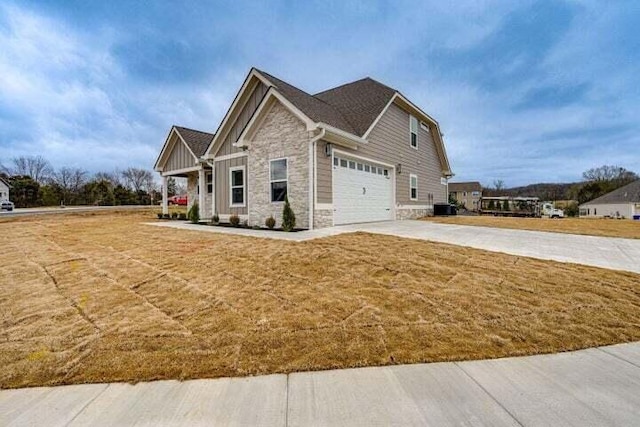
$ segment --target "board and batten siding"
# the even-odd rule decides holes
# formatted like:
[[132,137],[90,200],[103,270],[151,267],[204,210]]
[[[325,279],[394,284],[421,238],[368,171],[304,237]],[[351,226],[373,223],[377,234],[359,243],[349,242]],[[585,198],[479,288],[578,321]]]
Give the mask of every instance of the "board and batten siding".
[[171,151],[163,169],[164,172],[179,170],[196,166],[196,160],[186,146],[174,132],[171,142],[172,146]]
[[326,156],[325,151],[327,142],[323,141],[317,141],[316,164],[316,191],[317,189],[316,198],[317,203],[330,204],[332,203],[332,171],[331,156]]
[[223,143],[219,150],[215,155],[218,156],[222,156],[231,154],[242,151],[242,149],[233,146],[256,110],[268,89],[268,87],[261,82],[258,82],[251,94],[247,99],[235,121],[225,138]]
[[[356,151],[341,147],[336,147],[336,149],[359,156],[368,158],[396,166],[401,163],[401,173],[395,173],[396,185],[396,204],[403,205],[423,205],[430,204],[428,197],[429,193],[433,194],[433,203],[446,203],[448,199],[446,192],[446,185],[441,184],[442,169],[431,133],[418,126],[418,149],[411,147],[410,142],[409,113],[392,103],[368,136],[368,144],[361,144]],[[331,174],[332,166],[329,157],[329,162],[324,161],[324,147],[318,146],[317,167],[317,191],[318,203],[331,203],[332,197]],[[418,175],[418,200],[410,200],[410,174]]]
[[[214,184],[216,195],[216,210],[218,214],[225,215],[229,215],[233,214],[240,215],[246,215],[248,211],[247,208],[249,203],[248,196],[248,187],[249,171],[247,167],[247,156],[244,156],[215,162],[215,171]],[[230,207],[230,182],[229,169],[235,166],[245,166],[245,207]]]

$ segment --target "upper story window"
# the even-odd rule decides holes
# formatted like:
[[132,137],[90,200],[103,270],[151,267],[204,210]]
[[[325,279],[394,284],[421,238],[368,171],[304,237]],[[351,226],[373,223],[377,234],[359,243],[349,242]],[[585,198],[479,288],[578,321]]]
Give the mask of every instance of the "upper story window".
[[246,180],[244,179],[245,173],[245,166],[239,166],[235,167],[231,167],[229,170],[230,176],[230,207],[245,207],[245,186]]
[[410,199],[413,200],[417,200],[418,198],[418,179],[417,175],[411,174],[410,175]]
[[288,173],[288,167],[287,158],[270,160],[270,182],[271,202],[284,202],[287,195]]
[[418,121],[415,116],[410,115],[410,146],[417,149],[418,147]]

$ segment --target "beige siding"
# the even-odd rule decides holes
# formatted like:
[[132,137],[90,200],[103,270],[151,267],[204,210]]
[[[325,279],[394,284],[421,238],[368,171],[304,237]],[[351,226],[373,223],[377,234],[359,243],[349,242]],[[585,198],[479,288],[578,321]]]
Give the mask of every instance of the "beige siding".
[[617,217],[622,216],[626,218],[631,218],[640,211],[636,212],[635,207],[633,203],[605,204],[593,204],[587,203],[579,206],[581,211],[584,210],[580,216],[589,217],[603,217],[607,216],[612,217]]
[[318,141],[317,145],[316,164],[317,169],[316,172],[316,186],[317,194],[316,192],[317,203],[324,203],[328,204],[332,203],[332,173],[331,156],[326,156],[325,153],[326,141]]
[[173,144],[169,157],[164,167],[163,172],[178,170],[196,166],[195,159],[186,146],[177,135],[173,134],[170,144]]
[[221,147],[216,156],[221,156],[231,154],[242,150],[233,146],[242,132],[263,98],[268,88],[263,83],[259,82],[247,100],[225,139]]
[[[418,150],[410,146],[409,114],[396,105],[392,104],[367,138],[370,143],[360,146],[357,150],[339,149],[358,155],[394,165],[401,164],[401,173],[396,173],[396,203],[402,205],[424,205],[429,203],[428,194],[433,194],[433,203],[442,203],[447,202],[446,185],[441,184],[442,170],[432,136],[419,125],[418,130]],[[411,201],[409,195],[409,186],[410,174],[418,175],[418,201]]]
[[214,183],[216,195],[216,209],[218,214],[225,215],[235,214],[238,215],[247,215],[247,207],[250,202],[248,199],[248,186],[246,182],[245,183],[245,207],[230,207],[230,185],[229,168],[236,166],[245,166],[245,180],[248,181],[249,172],[247,166],[247,156],[240,157],[221,161],[216,161],[215,166],[216,170],[214,179]]

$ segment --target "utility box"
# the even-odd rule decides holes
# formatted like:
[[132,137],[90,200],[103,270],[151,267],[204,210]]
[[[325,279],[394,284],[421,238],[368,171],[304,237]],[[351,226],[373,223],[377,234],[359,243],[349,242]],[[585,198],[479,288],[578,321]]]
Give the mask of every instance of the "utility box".
[[457,208],[455,205],[440,203],[442,204],[434,204],[434,216],[444,216],[457,215]]

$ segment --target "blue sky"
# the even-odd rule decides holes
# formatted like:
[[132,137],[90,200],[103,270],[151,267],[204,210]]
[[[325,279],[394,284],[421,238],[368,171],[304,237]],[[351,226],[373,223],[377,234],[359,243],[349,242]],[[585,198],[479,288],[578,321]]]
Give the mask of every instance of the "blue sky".
[[0,161],[6,165],[13,156],[42,154],[56,167],[79,166],[93,172],[131,166],[151,168],[172,123],[214,132],[251,66],[257,66],[311,93],[369,75],[401,91],[440,122],[456,180],[478,180],[487,185],[500,178],[509,186],[540,182],[577,181],[585,169],[611,163],[640,172],[640,1],[419,1],[246,1],[6,1],[0,3]]

